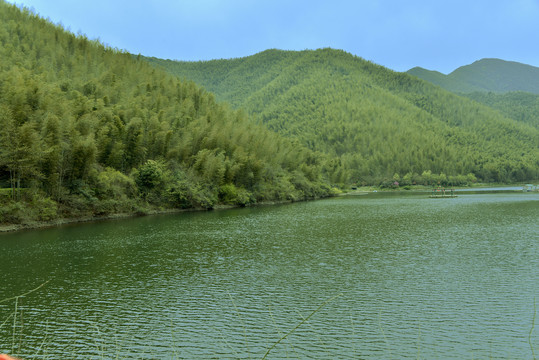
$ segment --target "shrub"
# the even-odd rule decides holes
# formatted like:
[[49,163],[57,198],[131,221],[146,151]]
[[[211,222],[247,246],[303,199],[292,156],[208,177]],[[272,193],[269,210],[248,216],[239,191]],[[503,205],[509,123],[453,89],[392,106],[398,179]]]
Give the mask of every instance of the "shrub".
[[175,180],[167,189],[167,199],[171,206],[184,209],[193,207],[192,195],[192,191],[191,186],[188,181],[184,180]]
[[104,199],[110,198],[117,199],[125,197],[134,197],[136,194],[136,185],[133,179],[112,168],[107,168],[98,174],[97,179],[96,194],[99,198]]
[[49,221],[58,218],[58,204],[50,198],[46,197],[35,196],[32,201],[31,205],[37,214],[37,219],[41,221]]
[[4,223],[19,224],[24,222],[25,217],[24,215],[25,213],[23,204],[18,202],[12,202],[10,201],[0,206],[0,223]]
[[218,192],[213,188],[205,184],[196,183],[185,179],[173,181],[166,189],[166,198],[171,206],[178,208],[199,208],[212,209],[218,201]]
[[253,196],[250,192],[243,188],[238,188],[233,184],[224,184],[219,189],[219,200],[224,204],[237,205],[244,206],[254,202]]
[[151,203],[162,204],[166,199],[166,185],[172,181],[172,177],[169,170],[167,169],[165,164],[161,161],[149,160],[142,165],[139,169],[135,171],[133,175],[136,184],[145,199]]

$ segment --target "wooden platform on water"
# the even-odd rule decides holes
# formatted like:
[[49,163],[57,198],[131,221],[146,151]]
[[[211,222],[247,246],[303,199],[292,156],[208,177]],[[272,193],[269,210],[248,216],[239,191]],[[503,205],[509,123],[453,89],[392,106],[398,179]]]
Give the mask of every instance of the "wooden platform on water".
[[431,195],[428,197],[433,198],[456,198],[455,191],[453,188],[449,189],[445,189],[444,187],[439,187],[434,189],[433,188]]

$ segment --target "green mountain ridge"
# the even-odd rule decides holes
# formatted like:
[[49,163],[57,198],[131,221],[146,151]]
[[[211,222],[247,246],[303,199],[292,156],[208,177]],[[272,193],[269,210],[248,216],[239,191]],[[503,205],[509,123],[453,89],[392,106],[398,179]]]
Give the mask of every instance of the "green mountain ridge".
[[434,71],[428,70],[418,67],[412,68],[406,72],[437,85],[447,90],[458,93],[468,93],[476,91],[503,93],[517,91],[539,94],[539,68],[533,66],[512,61],[507,61],[498,59],[486,58],[477,61],[469,65],[462,66],[447,75]]
[[484,91],[481,87],[475,86],[459,79],[454,78],[448,75],[446,75],[437,71],[428,70],[420,67],[415,67],[407,71],[408,74],[412,75],[429,82],[433,84],[441,87],[449,91],[457,93],[468,93],[475,92]]
[[191,79],[215,94],[217,99],[228,102],[237,108],[243,108],[260,122],[276,132],[298,140],[312,149],[335,157],[336,168],[331,181],[338,182],[348,178],[361,183],[373,183],[407,177],[407,181],[424,173],[442,174],[455,176],[472,173],[482,180],[507,182],[538,178],[538,133],[536,128],[504,117],[497,111],[441,89],[406,73],[397,73],[339,50],[320,49],[296,52],[292,51],[268,50],[246,58],[195,62],[181,62],[148,58],[149,62],[181,78]]
[[530,125],[539,128],[539,95],[525,92],[514,91],[516,92],[499,93],[487,92],[474,92],[464,95],[473,100],[486,105],[501,112],[505,116]]
[[406,72],[450,91],[467,97],[499,111],[505,116],[539,128],[539,68],[515,62],[492,59],[484,59],[459,68],[447,75],[438,72],[416,67]]
[[210,208],[217,204],[243,205],[263,201],[299,200],[331,195],[332,191],[325,176],[325,158],[249,120],[243,112],[232,110],[228,105],[216,103],[213,95],[189,81],[182,81],[127,53],[106,47],[81,35],[76,36],[24,9],[0,1],[0,139],[0,223],[26,223],[34,221],[50,221],[60,218],[96,216],[119,213],[135,213],[174,208]]

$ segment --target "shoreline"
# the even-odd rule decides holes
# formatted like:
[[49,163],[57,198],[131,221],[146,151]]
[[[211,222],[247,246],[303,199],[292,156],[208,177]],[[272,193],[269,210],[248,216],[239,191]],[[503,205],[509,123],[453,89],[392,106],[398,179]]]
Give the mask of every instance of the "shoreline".
[[62,218],[49,221],[39,221],[21,224],[0,224],[0,233],[9,233],[27,230],[40,229],[44,229],[59,226],[71,224],[102,221],[120,219],[124,219],[142,216],[162,214],[179,212],[190,211],[196,211],[194,210],[170,209],[160,211],[151,211],[143,214],[131,213],[120,213],[101,216],[85,216],[69,218]]
[[[292,201],[289,200],[285,201],[268,201],[244,206],[234,205],[219,204],[210,209],[199,208],[179,209],[165,209],[159,210],[155,209],[143,212],[144,213],[119,213],[100,216],[84,216],[69,218],[62,218],[49,221],[38,221],[21,224],[0,224],[0,234],[13,233],[21,231],[44,229],[60,226],[72,224],[117,220],[139,217],[158,215],[193,212],[212,211],[217,211],[237,208],[248,207],[269,206],[283,204],[292,203]],[[318,200],[316,199],[303,200],[303,201],[314,200]]]
[[194,208],[190,209],[174,209],[152,210],[142,213],[119,213],[100,216],[84,216],[69,218],[62,218],[49,221],[39,221],[22,224],[0,224],[0,234],[5,233],[9,233],[27,230],[44,229],[58,226],[81,223],[96,222],[111,220],[119,220],[123,219],[148,216],[190,212],[201,211],[223,210],[240,207],[239,206],[229,205],[219,205],[211,209]]
[[[21,231],[42,229],[71,224],[116,220],[146,216],[167,214],[182,213],[186,212],[224,210],[236,208],[266,206],[284,204],[295,202],[289,200],[282,201],[265,201],[260,203],[250,204],[245,206],[220,204],[210,209],[199,208],[181,209],[154,209],[146,211],[142,213],[118,213],[101,216],[84,216],[69,218],[62,218],[49,221],[38,221],[21,224],[0,224],[0,235],[6,233],[12,233]],[[428,193],[433,187],[421,185],[415,185],[408,189],[401,188],[389,189],[383,189],[372,186],[364,186],[339,193],[329,197],[347,196],[354,195],[359,196],[379,192],[409,192]],[[515,184],[488,184],[482,183],[469,186],[464,186],[452,187],[456,190],[467,191],[480,191],[481,188],[504,187],[515,187]],[[295,201],[296,202],[318,200],[324,198],[314,198]]]

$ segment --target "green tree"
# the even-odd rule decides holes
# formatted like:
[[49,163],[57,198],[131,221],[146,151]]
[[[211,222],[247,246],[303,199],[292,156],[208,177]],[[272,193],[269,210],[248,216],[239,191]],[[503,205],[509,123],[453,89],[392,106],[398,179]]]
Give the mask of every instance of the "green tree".
[[39,136],[31,123],[24,123],[19,127],[10,110],[4,106],[0,106],[0,164],[6,167],[9,173],[10,182],[12,190],[12,198],[20,201],[20,195],[21,183],[25,181],[27,186],[33,180],[39,179],[40,175],[38,167],[39,155]]

